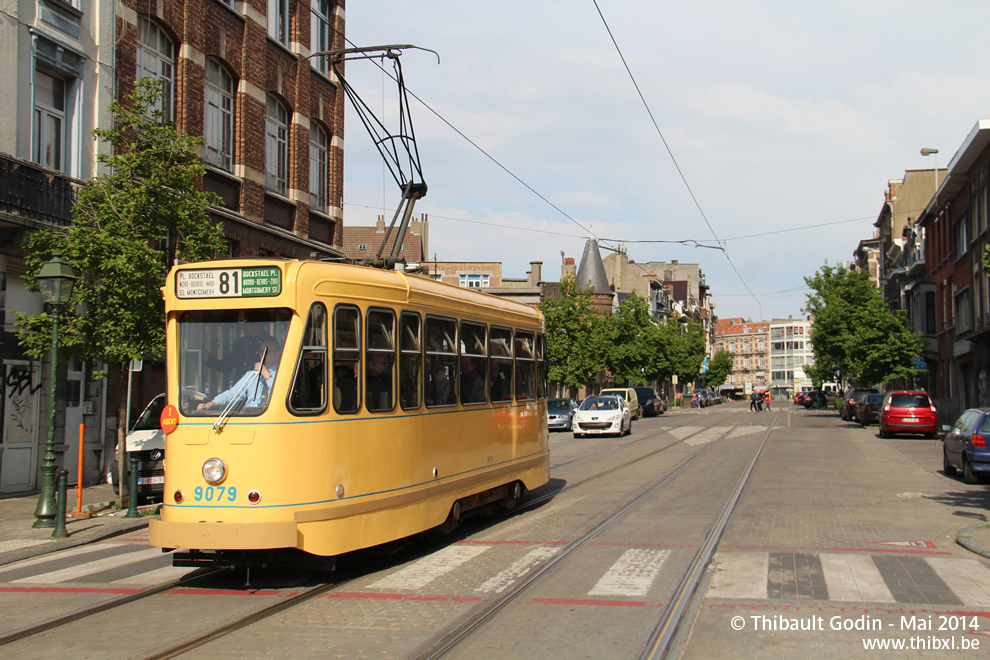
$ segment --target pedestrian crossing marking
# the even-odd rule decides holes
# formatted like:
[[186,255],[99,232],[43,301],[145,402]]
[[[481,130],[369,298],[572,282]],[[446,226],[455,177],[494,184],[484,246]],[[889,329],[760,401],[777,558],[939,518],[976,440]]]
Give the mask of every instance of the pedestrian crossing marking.
[[990,606],[990,569],[984,564],[974,559],[954,559],[934,557],[930,557],[925,560],[937,573],[942,580],[965,604],[972,605]]
[[161,568],[149,571],[110,582],[110,584],[115,585],[152,586],[178,579],[195,569],[188,567],[182,567],[166,566]]
[[763,552],[739,552],[731,554],[731,560],[720,559],[718,572],[714,574],[708,596],[719,598],[767,599],[767,576],[769,568],[769,553]]
[[632,548],[625,551],[621,556],[606,572],[588,594],[590,596],[646,596],[652,586],[664,563],[670,554],[669,550]]
[[13,563],[0,569],[0,581],[2,581],[2,575],[5,573],[43,563],[52,561],[56,557],[60,559],[75,557],[90,553],[118,547],[122,545],[118,543],[104,543],[100,544],[86,545],[58,552],[57,555],[53,554],[47,554],[37,557]]
[[155,557],[162,557],[160,548],[150,548],[123,555],[118,555],[39,575],[13,580],[12,583],[38,583],[47,584],[65,582],[88,575]]
[[515,561],[511,566],[485,581],[481,586],[474,590],[478,592],[489,593],[501,593],[513,585],[518,578],[524,575],[532,568],[551,558],[560,551],[560,548],[543,546],[533,549],[520,559]]
[[896,602],[871,557],[867,555],[853,555],[833,553],[821,553],[819,557],[828,589],[829,600],[838,601],[869,602]]
[[456,569],[461,565],[488,550],[490,546],[470,546],[456,545],[445,548],[369,585],[369,588],[384,589],[415,590],[423,587],[440,577]]

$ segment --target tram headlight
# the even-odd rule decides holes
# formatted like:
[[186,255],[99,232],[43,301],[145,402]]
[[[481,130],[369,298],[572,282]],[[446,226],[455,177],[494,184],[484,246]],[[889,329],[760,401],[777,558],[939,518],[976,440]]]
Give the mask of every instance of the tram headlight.
[[219,458],[211,458],[204,462],[202,469],[202,473],[205,480],[209,483],[214,485],[222,482],[226,475],[226,469],[224,464]]

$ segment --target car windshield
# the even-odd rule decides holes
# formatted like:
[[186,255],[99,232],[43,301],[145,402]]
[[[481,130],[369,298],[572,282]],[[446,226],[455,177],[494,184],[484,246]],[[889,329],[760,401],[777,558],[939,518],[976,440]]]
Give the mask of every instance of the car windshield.
[[584,411],[595,410],[617,410],[619,406],[618,400],[614,397],[592,397],[584,401],[581,406],[580,409]]
[[927,395],[921,394],[895,394],[891,396],[890,406],[898,408],[930,407],[930,401]]
[[869,404],[880,404],[884,398],[884,394],[870,394],[867,396],[866,403]]
[[569,400],[548,400],[548,411],[553,412],[566,412],[570,410],[571,406]]
[[167,401],[165,394],[160,394],[151,401],[136,421],[132,424],[131,431],[156,430],[161,430],[161,425],[160,418]]
[[[270,398],[268,394],[273,386],[291,316],[289,309],[239,310],[196,310],[184,313],[179,320],[179,378],[181,387],[180,408],[183,414],[215,417],[225,410],[228,415],[258,415],[266,409]],[[272,376],[266,380],[260,378],[256,366],[262,362]],[[209,407],[199,405],[213,402]]]

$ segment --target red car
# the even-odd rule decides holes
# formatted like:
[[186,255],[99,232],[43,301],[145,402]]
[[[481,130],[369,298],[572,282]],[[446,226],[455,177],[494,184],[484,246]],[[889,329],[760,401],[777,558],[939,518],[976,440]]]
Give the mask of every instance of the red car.
[[936,408],[927,392],[921,391],[900,390],[887,393],[882,403],[879,423],[880,427],[880,438],[890,438],[896,433],[911,433],[924,434],[926,438],[932,439],[936,437],[938,420]]

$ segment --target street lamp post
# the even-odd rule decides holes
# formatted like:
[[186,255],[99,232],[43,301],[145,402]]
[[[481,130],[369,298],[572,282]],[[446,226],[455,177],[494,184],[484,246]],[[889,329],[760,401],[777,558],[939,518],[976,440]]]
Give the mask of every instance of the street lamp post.
[[931,155],[934,156],[935,172],[935,190],[933,195],[933,199],[937,196],[938,184],[938,174],[937,155],[940,151],[938,149],[930,148],[922,148],[919,153],[923,156],[927,156]]
[[55,451],[56,388],[58,353],[58,329],[61,306],[70,301],[73,284],[77,278],[69,265],[62,261],[60,255],[55,255],[43,265],[37,277],[44,301],[52,306],[53,317],[52,330],[51,364],[49,382],[48,423],[45,450],[41,465],[42,484],[38,503],[35,513],[36,520],[32,528],[54,528],[56,512],[55,495],[55,474],[57,469]]

